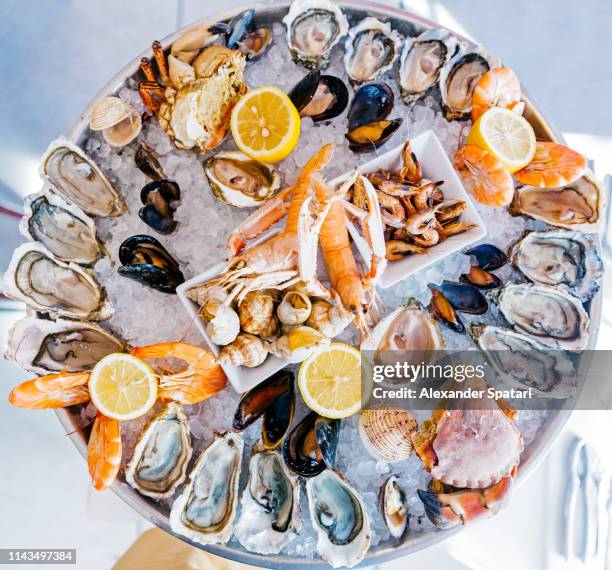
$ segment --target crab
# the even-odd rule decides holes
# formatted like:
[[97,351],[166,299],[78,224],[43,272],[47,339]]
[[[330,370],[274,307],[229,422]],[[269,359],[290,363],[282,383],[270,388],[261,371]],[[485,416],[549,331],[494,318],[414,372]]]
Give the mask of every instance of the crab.
[[199,152],[208,152],[221,144],[229,132],[231,111],[239,99],[247,90],[242,77],[246,58],[241,52],[218,45],[210,45],[220,33],[216,26],[198,26],[183,33],[172,45],[167,60],[160,42],[155,41],[152,45],[153,56],[159,72],[159,79],[157,78],[150,58],[141,58],[140,67],[146,79],[139,84],[139,93],[147,108],[156,115],[161,126],[169,135],[177,148],[182,150],[193,149]]
[[478,408],[434,410],[430,418],[423,423],[421,430],[412,435],[415,451],[432,477],[428,491],[418,490],[418,494],[424,505],[427,516],[438,527],[444,529],[494,515],[503,507],[508,500],[523,448],[523,438],[516,425],[517,413],[502,402],[487,400],[485,404],[479,400]]

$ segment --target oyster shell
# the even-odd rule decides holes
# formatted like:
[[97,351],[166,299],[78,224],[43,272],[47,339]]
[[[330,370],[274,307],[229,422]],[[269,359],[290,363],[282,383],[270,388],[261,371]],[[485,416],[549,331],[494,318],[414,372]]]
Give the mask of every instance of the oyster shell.
[[110,353],[121,352],[125,349],[125,344],[107,331],[92,323],[64,320],[59,319],[54,321],[32,317],[25,317],[14,324],[9,333],[8,343],[5,358],[15,361],[23,368],[33,373],[43,375],[65,371],[70,373],[91,370],[97,362]]
[[438,83],[441,70],[455,53],[458,47],[457,39],[450,31],[444,28],[435,28],[424,32],[415,38],[406,38],[400,59],[399,82],[402,92],[402,98],[408,104],[412,104],[425,95],[426,91]]
[[160,500],[170,497],[186,478],[187,466],[192,455],[189,422],[181,404],[177,402],[171,402],[148,423],[141,434],[135,446],[133,454],[126,468],[125,474],[127,483],[142,494]]
[[47,195],[41,193],[28,196],[24,202],[25,214],[20,224],[20,231],[25,237],[41,243],[58,259],[65,261],[73,261],[80,264],[93,264],[100,256],[100,245],[97,239],[95,224],[81,209],[74,205],[67,203],[57,195],[51,193]]
[[402,39],[398,32],[391,29],[391,24],[383,22],[373,17],[367,17],[349,30],[349,34],[345,42],[345,52],[344,63],[347,74],[351,82],[359,83],[373,80],[392,68],[393,64],[399,55]]
[[281,187],[281,176],[273,166],[260,163],[237,151],[223,151],[216,154],[205,163],[204,170],[211,188],[216,197],[225,203],[238,207],[252,207],[269,198]]
[[540,220],[555,226],[579,231],[592,232],[597,231],[597,226],[603,206],[603,193],[592,171],[587,171],[584,176],[573,183],[560,188],[544,188],[528,186],[521,187],[516,191],[514,200],[511,206],[511,211],[516,214],[523,214],[535,219]]
[[64,138],[61,137],[51,142],[40,163],[40,176],[52,186],[52,190],[69,203],[74,203],[86,213],[91,215],[104,217],[121,215],[127,210],[122,198],[110,183],[99,168],[81,149]]
[[500,380],[509,387],[524,390],[531,389],[534,395],[550,398],[567,398],[573,395],[576,389],[575,368],[566,351],[552,349],[529,336],[495,326],[471,323],[470,332],[480,347],[485,353],[487,360]]
[[327,469],[315,477],[308,479],[306,485],[311,520],[318,536],[317,549],[322,558],[335,568],[342,566],[352,567],[361,561],[365,556],[370,546],[371,539],[369,519],[362,499],[355,489],[334,470]]
[[104,298],[104,293],[102,288],[93,277],[93,272],[73,263],[66,263],[58,260],[41,244],[34,242],[28,242],[15,249],[3,281],[3,289],[6,295],[24,302],[31,308],[41,313],[45,313],[53,318],[66,317],[82,320],[101,320],[109,317],[113,313]]
[[589,318],[580,300],[560,290],[550,286],[530,284],[511,284],[491,294],[497,303],[500,311],[506,320],[517,330],[533,337],[551,347],[562,348],[570,350],[584,350],[588,343],[589,336],[588,332]]
[[348,22],[341,9],[335,4],[329,0],[294,0],[290,7],[289,12],[283,19],[286,30],[287,42],[292,55],[293,59],[311,69],[326,67],[329,63],[329,56],[332,49],[348,31]]
[[599,289],[604,267],[593,238],[580,232],[565,230],[555,230],[551,231],[530,232],[512,248],[510,255],[512,263],[531,281],[545,285],[554,286],[570,293],[584,301],[590,299]]
[[447,120],[463,120],[469,118],[471,110],[473,92],[478,82],[485,73],[499,64],[499,60],[481,48],[467,50],[461,49],[449,60],[440,72],[439,81],[444,113]]
[[395,538],[401,538],[406,530],[409,516],[408,511],[408,500],[406,494],[399,484],[395,475],[393,475],[386,480],[381,489],[380,496],[381,509],[384,521],[388,528],[391,535]]
[[173,503],[169,519],[172,531],[200,544],[226,543],[232,535],[235,516],[242,457],[244,444],[241,435],[229,433],[224,435],[217,434],[211,444],[201,453],[190,475],[189,482],[177,499]]
[[256,451],[251,457],[249,464],[249,478],[241,499],[242,510],[233,535],[247,550],[264,554],[276,554],[297,536],[301,525],[299,505],[300,494],[299,479],[287,469],[279,452],[275,450]]

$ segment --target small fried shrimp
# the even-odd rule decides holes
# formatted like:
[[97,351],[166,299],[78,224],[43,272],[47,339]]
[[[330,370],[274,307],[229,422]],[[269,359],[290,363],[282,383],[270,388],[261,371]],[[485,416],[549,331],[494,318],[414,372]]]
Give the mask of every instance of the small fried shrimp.
[[565,146],[551,142],[537,142],[535,155],[530,163],[523,169],[515,173],[515,177],[521,184],[549,188],[554,188],[571,184],[583,176],[587,167],[587,163],[585,157],[579,153]]
[[422,171],[419,162],[411,148],[410,142],[406,141],[402,150],[403,166],[400,172],[400,177],[402,181],[411,183],[418,184],[422,178]]
[[441,238],[440,234],[437,229],[432,227],[429,227],[419,235],[412,236],[412,239],[417,246],[425,247],[428,248],[438,244]]
[[402,240],[390,240],[385,243],[386,251],[386,258],[391,261],[399,260],[410,254],[422,254],[427,253],[425,249],[416,245],[407,242]]
[[458,172],[464,185],[479,203],[491,206],[505,206],[511,203],[514,195],[514,184],[510,173],[502,162],[491,153],[472,145],[466,145],[458,150],[454,157],[454,167]]
[[520,83],[517,76],[510,68],[502,67],[492,69],[483,75],[480,79],[473,93],[473,101],[471,115],[473,123],[489,109],[493,107],[500,107],[517,111],[520,107],[519,105],[521,98],[521,90]]

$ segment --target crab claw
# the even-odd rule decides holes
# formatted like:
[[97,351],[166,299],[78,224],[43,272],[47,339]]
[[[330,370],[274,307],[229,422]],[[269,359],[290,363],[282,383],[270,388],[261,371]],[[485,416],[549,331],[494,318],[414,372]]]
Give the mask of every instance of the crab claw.
[[424,505],[426,514],[433,524],[442,529],[452,528],[458,524],[466,524],[481,518],[486,518],[495,514],[504,507],[509,498],[513,480],[517,471],[516,466],[510,474],[488,488],[482,489],[468,489],[445,493],[439,493],[416,490]]

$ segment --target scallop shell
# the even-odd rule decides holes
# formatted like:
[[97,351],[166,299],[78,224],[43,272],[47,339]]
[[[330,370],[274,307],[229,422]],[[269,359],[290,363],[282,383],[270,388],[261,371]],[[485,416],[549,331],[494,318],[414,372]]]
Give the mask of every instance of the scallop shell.
[[410,435],[418,429],[418,423],[410,413],[402,410],[371,409],[362,411],[359,422],[359,430],[362,441],[367,450],[377,459],[390,462],[396,462],[409,458],[414,450]]

